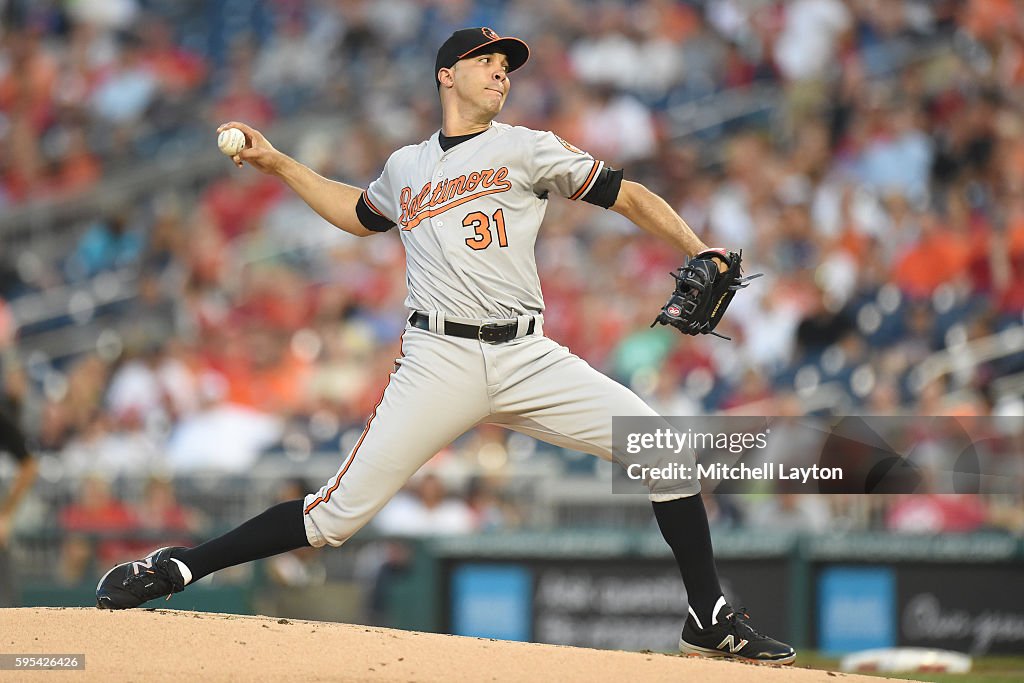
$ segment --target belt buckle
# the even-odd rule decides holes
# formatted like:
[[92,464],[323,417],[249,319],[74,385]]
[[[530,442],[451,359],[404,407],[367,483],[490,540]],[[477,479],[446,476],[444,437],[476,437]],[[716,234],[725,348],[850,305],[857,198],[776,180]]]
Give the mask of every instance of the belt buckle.
[[[483,343],[494,344],[500,343],[508,340],[508,338],[498,336],[498,334],[508,329],[508,325],[503,325],[496,323],[488,323],[478,327],[478,340]],[[493,331],[493,336],[487,333]]]
[[485,330],[492,330],[497,328],[496,324],[492,323],[481,325],[478,328],[478,340],[482,343],[494,344],[497,341],[486,337],[485,339]]

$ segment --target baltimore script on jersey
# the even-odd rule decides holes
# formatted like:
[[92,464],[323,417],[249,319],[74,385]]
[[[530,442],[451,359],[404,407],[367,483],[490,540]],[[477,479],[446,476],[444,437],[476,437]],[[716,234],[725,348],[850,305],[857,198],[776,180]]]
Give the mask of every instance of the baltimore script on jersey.
[[[401,189],[399,199],[401,210],[398,222],[406,231],[416,227],[423,218],[431,218],[457,206],[487,195],[510,190],[513,185],[507,180],[508,168],[503,166],[496,170],[490,168],[470,172],[454,178],[446,178],[433,184],[429,181],[423,186],[417,195],[413,196],[411,187],[406,186]],[[479,186],[481,191],[476,192]]]

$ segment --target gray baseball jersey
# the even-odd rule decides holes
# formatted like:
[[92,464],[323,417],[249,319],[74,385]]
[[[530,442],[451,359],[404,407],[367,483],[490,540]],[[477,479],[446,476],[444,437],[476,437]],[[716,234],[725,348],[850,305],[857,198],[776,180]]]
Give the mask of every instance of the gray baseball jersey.
[[543,302],[534,253],[536,237],[545,214],[549,192],[572,199],[583,198],[599,176],[604,164],[552,134],[494,122],[489,130],[444,152],[436,134],[424,142],[397,150],[388,160],[381,176],[369,186],[364,197],[370,208],[398,225],[407,254],[408,308],[423,311],[437,310],[465,319],[509,318],[542,312]]

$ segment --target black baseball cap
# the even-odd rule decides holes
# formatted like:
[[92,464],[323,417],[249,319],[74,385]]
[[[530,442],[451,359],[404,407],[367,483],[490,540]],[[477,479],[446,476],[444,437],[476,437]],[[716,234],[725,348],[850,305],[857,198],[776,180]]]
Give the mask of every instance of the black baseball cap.
[[437,53],[434,74],[439,88],[440,84],[437,74],[441,68],[451,68],[460,60],[474,55],[495,52],[504,54],[508,60],[509,72],[516,70],[525,64],[529,57],[529,48],[525,42],[517,38],[500,36],[488,27],[476,27],[457,30],[442,44]]

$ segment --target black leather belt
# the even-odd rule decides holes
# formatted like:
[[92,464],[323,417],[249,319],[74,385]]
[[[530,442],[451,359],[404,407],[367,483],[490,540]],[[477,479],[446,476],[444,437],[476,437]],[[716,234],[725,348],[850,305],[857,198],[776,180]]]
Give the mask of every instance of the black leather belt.
[[[444,326],[446,335],[470,339],[476,339],[482,342],[492,344],[503,343],[516,338],[518,331],[518,322],[500,323],[488,323],[481,326],[445,321]],[[414,327],[424,330],[429,330],[429,316],[417,311],[411,315],[410,322]],[[535,330],[536,318],[531,318],[527,330],[527,334],[532,334]]]

